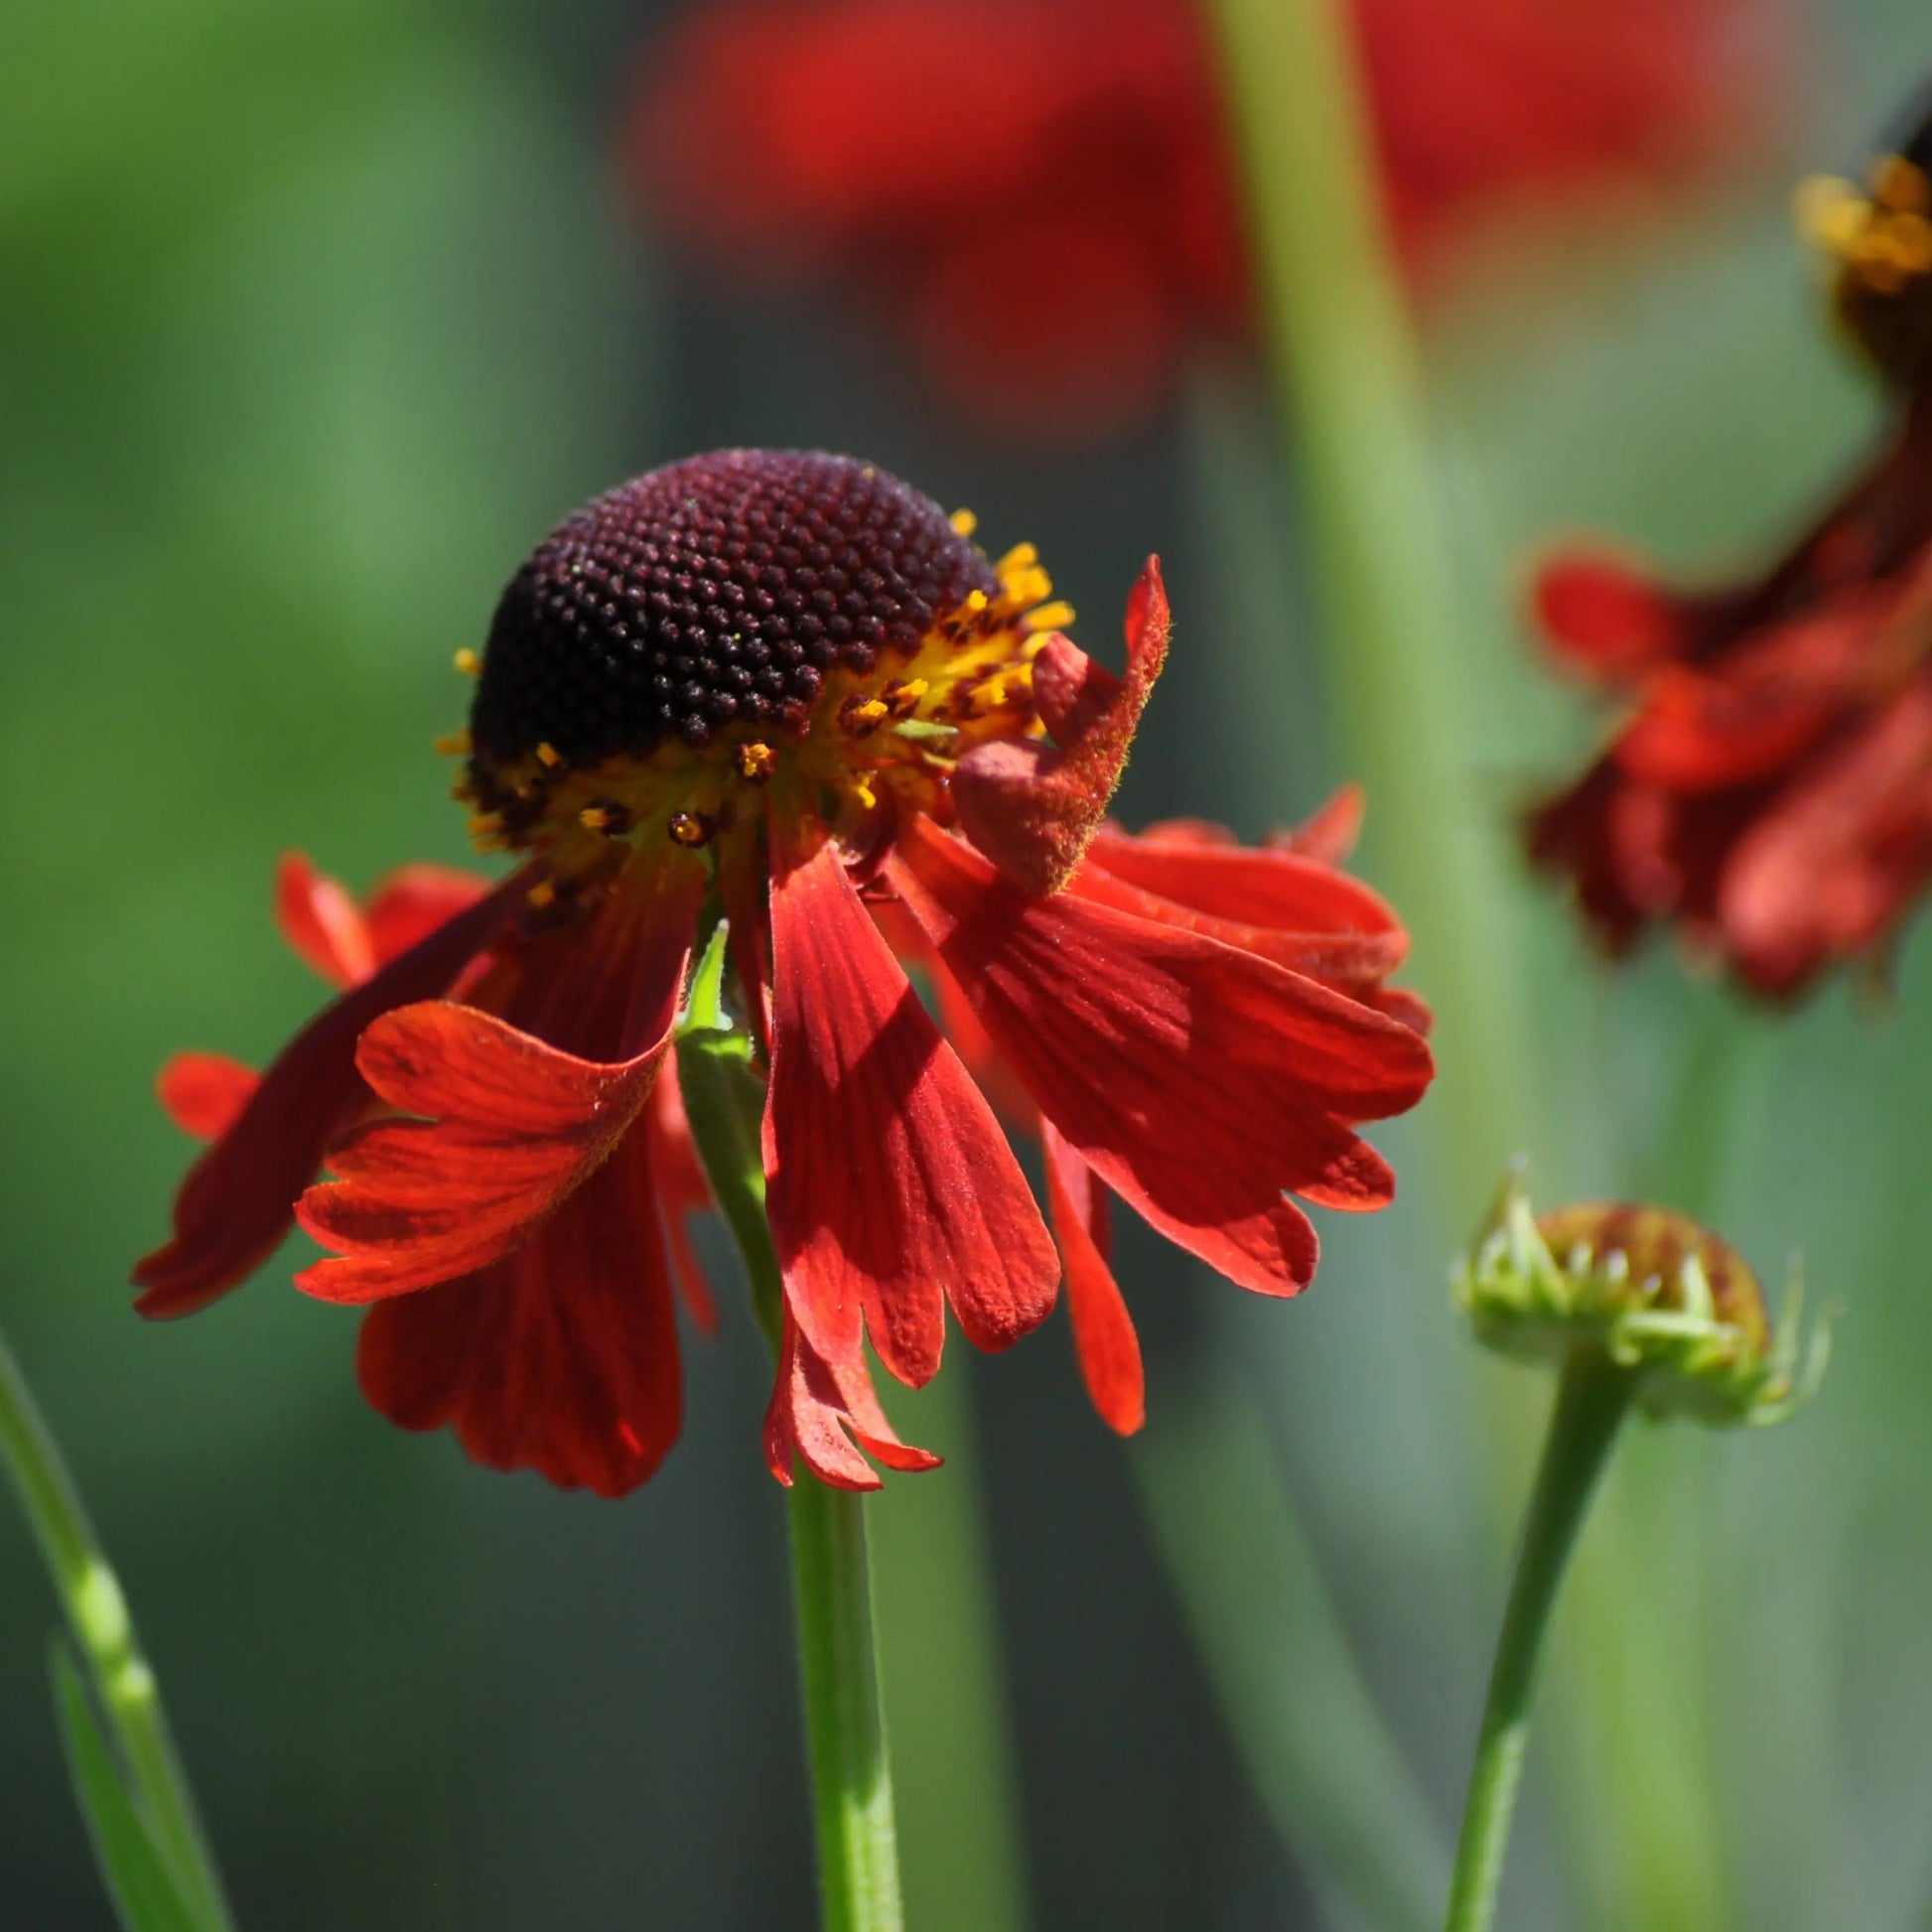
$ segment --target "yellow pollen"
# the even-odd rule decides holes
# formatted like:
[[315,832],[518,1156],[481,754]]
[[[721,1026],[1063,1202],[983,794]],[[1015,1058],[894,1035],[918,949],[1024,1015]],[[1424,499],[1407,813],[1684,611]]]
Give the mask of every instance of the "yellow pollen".
[[1029,613],[1025,621],[1027,629],[1035,631],[1062,630],[1074,622],[1076,615],[1072,606],[1063,600],[1047,603]]
[[554,768],[564,761],[562,756],[548,741],[539,744],[536,749],[537,759],[547,767]]
[[894,719],[902,719],[915,710],[930,688],[927,680],[922,677],[906,680],[892,680],[881,690],[880,697]]
[[466,646],[457,650],[454,654],[453,662],[457,671],[466,676],[474,677],[480,674],[482,666],[482,656],[474,649]]
[[961,538],[970,538],[975,532],[978,526],[978,518],[971,509],[963,507],[954,511],[950,518],[951,525]]
[[579,814],[579,823],[584,829],[596,831],[608,830],[612,822],[611,814],[604,807],[585,807]]
[[1004,581],[1010,576],[1035,568],[1039,559],[1036,546],[1031,542],[1023,542],[1010,549],[994,566],[995,574]]
[[850,735],[867,736],[891,715],[890,706],[879,698],[861,698],[855,695],[842,706],[839,715],[839,727]]
[[766,781],[775,773],[778,756],[771,746],[760,741],[755,741],[737,747],[735,761],[740,775],[748,781],[759,783]]
[[529,904],[540,909],[547,907],[555,902],[557,895],[554,885],[546,880],[531,888],[527,895]]
[[877,795],[873,786],[868,778],[861,776],[854,779],[852,785],[853,793],[865,810],[873,810],[877,804]]
[[466,757],[473,751],[472,734],[466,729],[453,733],[439,736],[433,741],[434,749],[439,755],[453,757]]
[[668,822],[669,837],[676,843],[687,848],[699,848],[708,843],[715,835],[717,828],[715,821],[705,814],[687,811],[673,813]]
[[987,594],[981,590],[975,589],[969,593],[961,608],[969,615],[976,616],[986,611],[990,601]]

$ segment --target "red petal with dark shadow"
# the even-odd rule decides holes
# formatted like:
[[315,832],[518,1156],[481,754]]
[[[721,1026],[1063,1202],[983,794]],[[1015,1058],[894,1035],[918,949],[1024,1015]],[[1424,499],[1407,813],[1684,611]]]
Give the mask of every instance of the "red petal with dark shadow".
[[1145,1377],[1137,1333],[1108,1262],[1109,1232],[1106,1194],[1092,1171],[1049,1122],[1042,1122],[1041,1138],[1046,1175],[1049,1218],[1060,1250],[1077,1357],[1090,1398],[1103,1421],[1120,1436],[1137,1433],[1145,1421]]
[[420,863],[397,868],[380,880],[371,895],[363,914],[376,964],[383,964],[407,950],[440,925],[456,916],[487,895],[491,882],[478,874],[434,864]]
[[356,1060],[371,1089],[394,1109],[423,1118],[374,1121],[350,1133],[327,1157],[336,1178],[307,1189],[296,1209],[302,1227],[337,1254],[298,1274],[297,1286],[325,1301],[362,1303],[433,1286],[486,1266],[525,1239],[600,1168],[643,1109],[665,1053],[692,936],[695,903],[686,902],[642,923],[627,1041],[640,1049],[615,1064],[586,1060],[560,1050],[488,1014],[451,1003],[425,1003],[384,1015],[364,1032]]
[[1295,1293],[1311,1278],[1317,1250],[1312,1231],[1284,1190],[1335,1208],[1370,1209],[1393,1197],[1393,1173],[1347,1123],[1399,1113],[1419,1100],[1434,1071],[1427,1045],[1414,1032],[1314,982],[1217,942],[1066,896],[1040,898],[1023,893],[963,843],[920,819],[907,826],[893,880],[1035,1102],[1099,1175],[1165,1234],[1243,1285],[1267,1293]]
[[472,1457],[495,1468],[533,1467],[557,1485],[616,1497],[635,1487],[657,1468],[681,1426],[680,1362],[672,1296],[644,1136],[634,1132],[528,1241],[480,1272],[377,1304],[364,1318],[358,1345],[358,1377],[371,1406],[406,1429],[453,1427]]
[[816,1353],[842,1366],[857,1361],[862,1317],[881,1358],[898,1379],[918,1387],[938,1368],[948,1300],[968,1339],[983,1349],[1003,1349],[1038,1323],[1052,1308],[1058,1273],[1054,1252],[1027,1183],[989,1106],[931,1021],[846,876],[837,849],[829,843],[800,865],[780,851],[772,888],[773,1048],[764,1127],[767,1206],[790,1306]]
[[191,1313],[240,1282],[278,1246],[292,1225],[294,1201],[318,1172],[327,1145],[366,1106],[370,1093],[355,1065],[355,1043],[372,1021],[392,1008],[435,996],[454,981],[473,957],[488,945],[530,884],[528,871],[513,876],[484,898],[330,1006],[303,1030],[263,1074],[261,1084],[233,1126],[194,1167],[175,1200],[173,1240],[138,1263],[134,1279],[145,1291],[136,1304],[144,1315],[163,1317]]
[[1627,682],[1640,672],[1681,654],[1688,642],[1675,601],[1628,563],[1605,553],[1578,552],[1551,557],[1538,571],[1531,589],[1532,616],[1539,630],[1564,668],[1607,684]]
[[645,1124],[649,1137],[651,1169],[663,1213],[674,1275],[684,1304],[698,1329],[709,1337],[718,1330],[718,1311],[711,1283],[698,1259],[690,1232],[690,1220],[714,1206],[709,1182],[692,1141],[678,1081],[676,1055],[665,1056],[646,1111]]

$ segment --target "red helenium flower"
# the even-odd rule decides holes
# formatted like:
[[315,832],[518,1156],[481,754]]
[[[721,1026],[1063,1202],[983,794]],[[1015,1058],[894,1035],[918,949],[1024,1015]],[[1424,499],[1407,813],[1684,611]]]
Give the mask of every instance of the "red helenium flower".
[[[711,251],[759,269],[871,283],[902,314],[933,370],[978,415],[1017,431],[1083,430],[1128,419],[1168,386],[1190,346],[1247,345],[1251,302],[1242,227],[1206,11],[1188,0],[720,0],[651,45],[627,142],[629,173],[674,227]],[[1434,269],[1484,215],[1682,184],[1750,144],[1766,119],[1764,0],[1631,0],[1607,9],[1555,0],[1355,0],[1354,9],[1396,234],[1413,269]]]
[[1534,862],[1572,881],[1582,912],[1612,956],[1626,954],[1651,923],[1668,920],[1761,995],[1794,996],[1836,963],[1879,954],[1932,874],[1932,190],[1924,170],[1932,143],[1922,132],[1903,155],[1878,164],[1869,195],[1828,183],[1809,192],[1814,225],[1840,264],[1834,296],[1841,320],[1896,396],[1895,417],[1875,458],[1770,569],[1737,585],[1696,593],[1672,592],[1607,552],[1581,551],[1553,558],[1536,583],[1536,616],[1560,662],[1626,700],[1627,718],[1580,780],[1539,804],[1528,821]]
[[[1420,1002],[1384,986],[1406,943],[1393,911],[1337,868],[1355,813],[1346,796],[1304,833],[1256,851],[1192,822],[1130,838],[1104,817],[1168,644],[1168,607],[1152,562],[1129,606],[1124,677],[1078,651],[1030,545],[991,563],[958,519],[879,470],[831,456],[733,452],[670,466],[598,498],[541,544],[505,591],[480,663],[462,786],[480,843],[523,855],[500,886],[412,868],[359,910],[339,886],[287,861],[277,901],[291,942],[345,991],[261,1076],[204,1054],[172,1063],[163,1092],[183,1125],[214,1139],[177,1200],[175,1239],[139,1266],[144,1312],[186,1313],[237,1284],[299,1220],[331,1253],[297,1278],[318,1299],[367,1307],[358,1369],[372,1404],[407,1428],[452,1427],[478,1459],[616,1494],[646,1478],[677,1435],[681,1384],[667,1250],[701,1319],[711,1307],[683,1225],[707,1200],[666,1055],[687,962],[708,905],[724,910],[741,1012],[767,1077],[763,1140],[767,1208],[783,1278],[782,1353],[764,1435],[770,1468],[858,1488],[934,1459],[897,1440],[875,1399],[866,1349],[912,1387],[938,1370],[948,1311],[975,1346],[1002,1350],[1043,1320],[1065,1276],[1081,1364],[1103,1417],[1131,1431],[1144,1409],[1138,1342],[1107,1262],[1110,1195],[1244,1287],[1291,1296],[1313,1276],[1317,1242],[1296,1199],[1348,1210],[1386,1204],[1394,1175],[1354,1129],[1414,1105],[1432,1075]],[[1047,1214],[1038,1209],[993,1103],[1043,1148]],[[936,1022],[907,979],[907,962],[931,979]]]

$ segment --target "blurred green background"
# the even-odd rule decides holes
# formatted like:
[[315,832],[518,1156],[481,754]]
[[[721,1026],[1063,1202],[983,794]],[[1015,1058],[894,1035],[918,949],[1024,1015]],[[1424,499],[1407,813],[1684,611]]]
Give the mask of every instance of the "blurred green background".
[[[1007,451],[977,438],[842,311],[803,296],[733,303],[673,271],[626,207],[611,157],[635,46],[666,7],[390,0],[6,0],[0,33],[0,1311],[121,1567],[246,1927],[809,1927],[810,1839],[789,1653],[781,1505],[757,1452],[767,1372],[743,1314],[689,1356],[687,1436],[657,1481],[617,1506],[490,1474],[366,1413],[349,1377],[353,1319],[292,1293],[283,1266],[193,1323],[144,1326],[122,1287],[191,1152],[151,1102],[152,1071],[182,1044],[265,1057],[318,997],[268,922],[270,867],[292,845],[359,885],[402,858],[466,856],[431,736],[459,723],[468,690],[449,668],[525,548],[576,500],[674,455],[736,441],[854,449],[978,511],[990,545],[1034,537],[1103,649],[1139,558],[1162,551],[1181,627],[1123,801],[1129,818],[1204,811],[1251,833],[1311,809],[1347,766],[1331,730],[1284,484],[1242,376],[1203,377],[1165,418],[1087,451]],[[1339,1925],[1222,1719],[1231,1627],[1267,1641],[1270,1529],[1202,1496],[1187,1582],[1229,1610],[1204,1656],[1141,1512],[1136,1471],[1158,1489],[1228,1399],[1263,1423],[1247,1449],[1298,1496],[1344,1623],[1446,1836],[1453,1821],[1504,1571],[1496,1508],[1528,1475],[1496,1454],[1485,1409],[1536,1412],[1534,1379],[1476,1362],[1446,1305],[1445,1263],[1483,1203],[1443,1202],[1424,1172],[1389,1216],[1323,1229],[1329,1259],[1305,1305],[1261,1306],[1130,1236],[1122,1270],[1150,1354],[1150,1431],[1126,1451],[1087,1413],[1061,1322],[1002,1361],[953,1360],[975,1403],[977,1451],[890,1493],[881,1523],[889,1697],[923,1754],[902,1768],[913,1924],[989,1932],[1000,1875],[948,1867],[945,1704],[978,1603],[923,1564],[921,1512],[983,1513],[1034,1926]],[[1852,1303],[1824,1399],[1797,1427],[1758,1442],[1640,1434],[1616,1475],[1601,1538],[1637,1580],[1608,1703],[1653,1737],[1725,1856],[1722,1924],[1914,1930],[1932,1916],[1932,1490],[1925,1098],[1932,1085],[1932,961],[1908,942],[1888,1001],[1835,988],[1789,1021],[1749,1016],[1660,950],[1615,984],[1585,959],[1557,903],[1523,890],[1545,1196],[1642,1189],[1708,1213],[1773,1278],[1800,1245],[1815,1287]],[[1862,449],[1874,407],[1825,340],[1786,214],[1790,172],[1855,162],[1932,46],[1920,8],[1865,0],[1806,20],[1805,96],[1778,164],[1640,246],[1580,232],[1438,316],[1431,340],[1442,477],[1470,600],[1466,758],[1497,812],[1587,745],[1591,721],[1533,669],[1510,607],[1530,540],[1571,524],[1609,527],[1687,567],[1746,554],[1788,526]],[[16,1514],[0,1507],[0,1926],[83,1932],[110,1924],[67,1789],[40,1662],[53,1602]],[[1509,1895],[1510,1924],[1628,1928],[1625,1863],[1657,1852],[1611,1725],[1559,1742],[1593,1642],[1588,1569],[1572,1603]],[[1408,1173],[1427,1168],[1427,1116],[1380,1137]],[[1281,1657],[1258,1705],[1320,1707]]]

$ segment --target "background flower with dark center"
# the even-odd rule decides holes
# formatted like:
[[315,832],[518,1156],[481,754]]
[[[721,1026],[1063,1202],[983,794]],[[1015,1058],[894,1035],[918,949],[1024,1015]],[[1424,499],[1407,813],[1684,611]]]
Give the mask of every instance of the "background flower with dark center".
[[[956,518],[877,469],[838,457],[730,451],[659,470],[592,502],[542,543],[505,590],[482,658],[461,785],[480,844],[523,855],[501,886],[453,892],[444,921],[378,941],[391,890],[365,915],[304,875],[285,896],[285,925],[346,990],[259,1079],[198,1059],[168,1076],[176,1113],[217,1138],[181,1190],[174,1240],[139,1266],[145,1312],[185,1313],[239,1282],[298,1219],[334,1253],[297,1278],[317,1298],[368,1307],[359,1367],[370,1400],[405,1427],[453,1426],[478,1458],[616,1494],[646,1477],[678,1433],[680,1379],[662,1207],[694,1204],[678,1116],[662,1105],[667,1041],[705,908],[725,914],[744,1021],[768,1078],[762,1136],[768,1209],[784,1282],[783,1352],[765,1438],[774,1474],[789,1481],[794,1454],[831,1483],[876,1485],[867,1456],[906,1469],[932,1460],[895,1438],[872,1393],[865,1347],[913,1387],[938,1370],[948,1308],[976,1346],[1005,1348],[1051,1311],[1065,1255],[1083,1363],[1109,1421],[1139,1423],[1139,1353],[1104,1258],[1106,1193],[1244,1287],[1289,1296],[1313,1276],[1316,1237],[1293,1196],[1346,1210],[1386,1204],[1394,1176],[1354,1127],[1414,1105],[1432,1074],[1419,1003],[1382,987],[1405,947],[1396,915],[1327,861],[1347,814],[1281,848],[1250,851],[1195,825],[1135,840],[1102,824],[1169,638],[1166,600],[1152,562],[1129,605],[1124,677],[1078,651],[1030,545],[991,563]],[[1049,1156],[1049,1232],[987,1099],[907,982],[885,928],[945,984],[957,1027],[1034,1108]]]
[[1536,864],[1573,882],[1581,911],[1611,955],[1624,955],[1652,922],[1667,921],[1762,995],[1796,995],[1833,964],[1881,956],[1932,873],[1932,132],[1922,126],[1873,165],[1868,184],[1812,183],[1801,198],[1804,220],[1832,264],[1832,300],[1841,327],[1885,386],[1890,419],[1877,455],[1767,571],[1736,585],[1690,593],[1668,590],[1610,554],[1580,550],[1548,562],[1536,585],[1536,617],[1560,663],[1626,700],[1630,715],[1580,780],[1539,805],[1529,819],[1529,847]]
[[[813,277],[872,287],[901,314],[931,368],[978,420],[1031,435],[1094,429],[1128,419],[1158,397],[1197,346],[1248,346],[1250,283],[1206,10],[1177,0],[718,0],[649,48],[628,143],[631,174],[674,230],[753,277]],[[1769,121],[1768,9],[1760,0],[1644,0],[1605,10],[1551,0],[1353,0],[1395,225],[1412,270],[1433,277],[1473,229],[1513,213],[1587,208],[1600,222],[1618,202],[1683,187],[1753,146]]]

